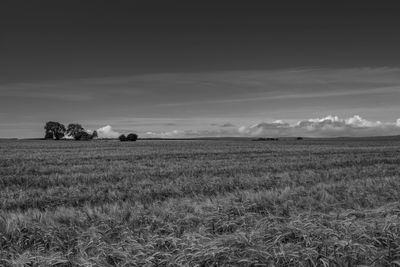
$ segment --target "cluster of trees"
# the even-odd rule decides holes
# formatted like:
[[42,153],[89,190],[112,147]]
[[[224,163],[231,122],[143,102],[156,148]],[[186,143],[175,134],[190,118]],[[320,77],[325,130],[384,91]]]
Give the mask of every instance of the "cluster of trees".
[[80,124],[76,123],[70,123],[67,127],[67,128],[62,124],[58,122],[55,122],[51,121],[46,123],[44,127],[45,131],[45,139],[51,139],[60,140],[66,135],[72,136],[75,140],[90,140],[98,137],[97,131],[93,131],[92,133],[87,132]]
[[123,134],[119,136],[119,139],[121,142],[126,141],[136,141],[138,139],[138,135],[133,133],[128,134],[127,136],[123,135]]
[[[45,139],[52,139],[59,140],[63,138],[67,135],[72,137],[76,140],[90,140],[99,137],[96,130],[91,133],[84,129],[80,124],[76,123],[71,123],[66,127],[62,124],[58,122],[50,121],[44,125],[45,133]],[[131,133],[126,136],[124,135],[120,135],[119,138],[120,141],[135,141],[138,139],[138,135],[134,133]]]
[[74,123],[72,123],[68,125],[66,132],[67,135],[71,136],[76,140],[90,140],[98,137],[97,131],[95,129],[90,135],[80,124]]

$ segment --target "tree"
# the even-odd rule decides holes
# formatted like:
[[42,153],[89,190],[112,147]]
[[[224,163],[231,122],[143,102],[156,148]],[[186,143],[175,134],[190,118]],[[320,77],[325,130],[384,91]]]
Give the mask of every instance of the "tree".
[[75,140],[79,140],[86,141],[91,140],[93,138],[91,134],[90,134],[85,131],[81,131],[83,132],[80,132],[76,135]]
[[129,133],[131,134],[128,134],[126,138],[128,142],[129,141],[136,141],[138,137],[138,135],[134,133]]
[[99,137],[98,136],[98,134],[96,130],[94,130],[92,134],[92,139],[95,138]]
[[46,123],[44,127],[45,131],[45,138],[50,138],[52,134],[52,138],[58,140],[65,136],[64,135],[66,131],[65,127],[62,123],[50,121]]
[[77,123],[70,123],[67,128],[66,133],[71,136],[76,140],[80,140],[81,137],[83,132],[85,132],[84,128],[81,125]]
[[123,134],[119,136],[119,140],[122,141],[120,142],[127,141],[127,139],[125,135]]
[[45,135],[44,139],[48,139],[46,140],[50,139],[53,140],[54,138],[54,136],[52,132],[46,132]]

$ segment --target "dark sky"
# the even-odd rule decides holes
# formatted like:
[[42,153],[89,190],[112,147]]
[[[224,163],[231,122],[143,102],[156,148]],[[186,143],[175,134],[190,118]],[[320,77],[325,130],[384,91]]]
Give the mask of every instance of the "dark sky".
[[[41,136],[44,121],[60,120],[64,123],[79,121],[93,128],[109,124],[120,130],[129,129],[167,134],[176,131],[213,135],[216,125],[247,125],[276,120],[296,120],[335,115],[348,118],[356,115],[365,116],[372,120],[393,121],[400,117],[400,64],[400,8],[388,2],[345,1],[219,1],[53,1],[0,1],[0,137],[15,136]],[[217,134],[231,134],[223,129],[218,129]]]
[[320,1],[309,2],[304,1],[256,1],[70,1],[1,1],[0,83],[70,78],[166,72],[265,69],[302,67],[306,66],[329,67],[398,66],[400,41],[399,27],[400,23],[399,8],[382,3],[368,4],[364,1],[356,1],[351,4]]

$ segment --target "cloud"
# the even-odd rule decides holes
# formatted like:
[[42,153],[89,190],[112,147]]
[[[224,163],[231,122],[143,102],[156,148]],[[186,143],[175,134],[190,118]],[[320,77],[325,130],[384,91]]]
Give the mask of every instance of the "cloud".
[[156,138],[184,138],[188,137],[188,131],[180,130],[173,130],[171,131],[155,132],[151,131],[145,132],[144,135],[145,137]]
[[109,125],[102,127],[98,129],[97,128],[98,137],[101,138],[118,138],[120,134],[119,132],[113,130],[113,128]]
[[50,83],[16,83],[14,84],[4,85],[0,85],[0,95],[4,97],[23,98],[36,99],[42,99],[60,101],[83,102],[91,100],[95,97],[91,92],[86,92],[82,90],[74,90],[74,88],[55,83],[54,85]]
[[217,126],[222,128],[226,128],[237,127],[233,124],[228,122],[228,123],[219,124],[217,123],[212,123],[209,125],[213,126]]
[[144,133],[144,137],[163,138],[186,138],[209,137],[219,137],[236,136],[240,136],[238,133],[237,129],[229,129],[207,130],[206,129],[200,130],[180,130],[174,129],[176,130],[160,132],[150,131]]
[[400,135],[400,119],[392,123],[389,122],[385,123],[378,121],[369,121],[357,115],[345,119],[330,115],[325,117],[298,121],[297,123],[291,124],[281,121],[276,121],[272,123],[261,123],[250,126],[243,126],[239,128],[239,132],[244,135],[253,136],[297,136],[320,137],[328,137],[351,136],[357,137],[366,136],[391,135]]
[[[400,86],[400,68],[353,68],[337,69],[316,68],[312,69],[292,69],[248,71],[232,71],[209,73],[181,74],[180,79],[186,79],[185,83],[180,82],[179,85],[186,85],[185,89],[192,89],[194,85],[202,88],[196,92],[191,91],[187,99],[178,102],[175,98],[170,102],[160,103],[158,106],[171,107],[187,106],[193,108],[197,106],[212,105],[243,103],[247,105],[266,102],[287,102],[300,99],[304,101],[328,98],[348,98],[352,96],[369,99],[375,96],[389,95],[398,99]],[[212,98],[203,98],[203,95],[212,95]],[[207,91],[211,94],[203,94]]]
[[235,127],[235,125],[231,123],[225,123],[221,125],[220,126],[220,127],[225,128]]
[[175,138],[206,137],[225,137],[229,136],[254,137],[294,137],[298,136],[311,137],[354,137],[377,136],[400,135],[400,118],[393,122],[384,122],[367,120],[358,115],[347,118],[342,118],[330,115],[325,117],[302,120],[292,123],[286,122],[282,120],[276,120],[272,122],[263,122],[248,126],[242,126],[238,128],[234,127],[230,127],[208,130],[176,130],[165,132],[149,132],[145,133],[150,137]]

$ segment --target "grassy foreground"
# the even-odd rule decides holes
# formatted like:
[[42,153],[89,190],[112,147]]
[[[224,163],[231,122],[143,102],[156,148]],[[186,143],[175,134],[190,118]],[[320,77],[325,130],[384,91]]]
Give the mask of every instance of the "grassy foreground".
[[0,141],[0,266],[323,266],[400,266],[400,141],[337,140],[323,141],[302,140],[271,142],[232,141],[141,141],[134,143],[107,141],[78,142],[70,141]]

